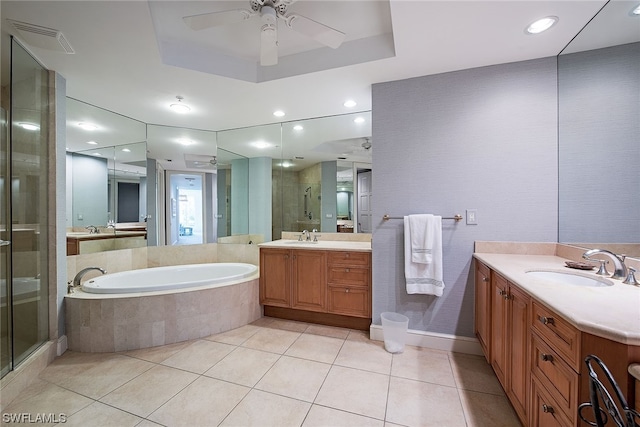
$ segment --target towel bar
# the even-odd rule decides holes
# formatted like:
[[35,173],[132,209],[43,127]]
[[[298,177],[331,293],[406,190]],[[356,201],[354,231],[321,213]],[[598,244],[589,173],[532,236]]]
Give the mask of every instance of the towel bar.
[[[454,220],[457,222],[462,220],[463,219],[462,215],[458,214],[457,214],[452,217],[444,217],[441,219]],[[390,220],[391,219],[402,219],[405,217],[393,217],[387,214],[383,215],[383,220],[386,221]]]

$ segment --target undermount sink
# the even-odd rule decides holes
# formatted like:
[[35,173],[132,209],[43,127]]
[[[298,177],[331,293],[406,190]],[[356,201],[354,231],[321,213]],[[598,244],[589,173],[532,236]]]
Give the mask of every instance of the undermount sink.
[[526,271],[526,273],[531,276],[539,279],[561,284],[567,284],[579,286],[594,287],[612,286],[613,282],[604,278],[582,275],[570,272],[553,271],[543,270]]

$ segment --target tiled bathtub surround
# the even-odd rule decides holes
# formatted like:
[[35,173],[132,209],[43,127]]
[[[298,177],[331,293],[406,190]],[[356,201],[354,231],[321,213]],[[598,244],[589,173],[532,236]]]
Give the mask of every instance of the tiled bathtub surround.
[[65,299],[66,307],[66,331],[69,349],[82,352],[112,352],[136,349],[169,344],[202,337],[236,328],[247,324],[261,317],[258,293],[259,289],[258,278],[249,281],[225,286],[190,291],[178,290],[174,293],[159,295],[138,295],[127,297],[105,296],[101,298],[91,298],[69,297]]

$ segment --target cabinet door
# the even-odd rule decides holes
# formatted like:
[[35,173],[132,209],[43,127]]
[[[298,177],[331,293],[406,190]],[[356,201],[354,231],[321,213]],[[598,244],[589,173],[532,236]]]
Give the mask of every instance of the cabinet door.
[[328,313],[337,314],[350,316],[367,318],[371,317],[371,294],[369,290],[365,288],[355,287],[348,287],[330,286],[328,300]]
[[506,344],[508,365],[507,384],[506,390],[514,408],[522,421],[527,422],[527,407],[530,369],[528,363],[529,345],[529,315],[530,300],[529,296],[518,288],[509,283],[508,306],[508,331]]
[[291,252],[292,254],[292,279],[293,293],[292,308],[301,309],[312,311],[326,311],[326,291],[327,287],[326,272],[326,253],[322,251],[302,250],[295,250]]
[[492,287],[491,298],[491,306],[492,310],[491,321],[491,364],[498,379],[506,390],[506,376],[507,368],[506,363],[507,327],[507,306],[508,284],[505,278],[493,272],[491,282]]
[[283,249],[262,248],[260,252],[260,303],[264,305],[287,307],[291,306],[290,255],[289,250]]
[[491,312],[491,305],[490,307],[491,296],[490,271],[488,267],[476,260],[475,287],[475,333],[479,341],[486,359],[490,362]]

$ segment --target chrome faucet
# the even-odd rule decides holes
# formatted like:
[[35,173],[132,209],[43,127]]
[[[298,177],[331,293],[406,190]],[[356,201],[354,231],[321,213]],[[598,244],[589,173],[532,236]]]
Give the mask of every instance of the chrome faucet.
[[90,225],[85,228],[88,230],[89,230],[89,234],[98,234],[99,232],[98,228],[97,227],[93,225]]
[[82,277],[88,272],[93,270],[97,270],[101,272],[103,274],[107,274],[106,270],[103,269],[99,267],[88,267],[79,271],[76,275],[73,280],[73,287],[75,287],[80,286]]
[[305,240],[310,242],[311,238],[309,231],[305,229],[305,230],[302,231],[302,236],[305,236]]
[[591,249],[583,254],[582,257],[586,260],[595,261],[590,259],[592,255],[601,254],[606,255],[611,258],[614,266],[615,271],[611,277],[614,279],[619,279],[624,280],[627,276],[627,268],[625,264],[625,259],[626,255],[618,255],[610,251],[602,249]]

